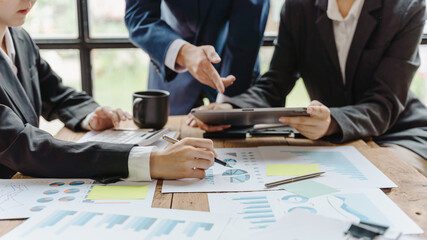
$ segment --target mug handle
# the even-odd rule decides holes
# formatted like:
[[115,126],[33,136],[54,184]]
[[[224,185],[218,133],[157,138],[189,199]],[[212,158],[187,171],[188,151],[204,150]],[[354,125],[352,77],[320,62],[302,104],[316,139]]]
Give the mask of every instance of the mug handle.
[[[133,103],[133,113],[134,121],[140,122],[139,116],[136,113],[140,112],[141,107],[142,108],[140,103],[144,101],[143,100],[142,98],[136,98]],[[144,120],[145,116],[141,116],[144,118],[140,119],[144,122]]]

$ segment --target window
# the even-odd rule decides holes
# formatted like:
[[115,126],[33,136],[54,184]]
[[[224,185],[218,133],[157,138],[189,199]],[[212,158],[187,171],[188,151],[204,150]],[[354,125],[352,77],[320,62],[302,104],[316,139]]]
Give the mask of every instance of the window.
[[124,22],[125,5],[125,1],[109,0],[88,0],[89,8],[89,20],[90,38],[128,38],[128,34],[129,35]]
[[[54,70],[62,77],[66,85],[85,91],[94,97],[100,104],[123,108],[130,111],[131,101],[131,92],[145,90],[147,85],[149,57],[141,50],[134,47],[128,39],[128,33],[123,20],[125,12],[125,1],[111,0],[38,0],[24,27],[32,36],[41,49],[41,54],[51,65]],[[285,0],[271,0],[271,6],[269,18],[267,24],[264,43],[260,53],[262,72],[267,72],[273,51],[273,42],[276,37],[280,20],[280,11]],[[422,64],[413,81],[411,89],[427,105],[427,45],[421,45],[420,52]],[[300,79],[291,93],[287,98],[287,106],[306,106],[310,101],[303,83]],[[423,44],[427,44],[427,25],[424,32]]]
[[[129,112],[132,112],[132,93],[138,91],[146,90],[147,88],[149,57],[142,50],[136,49],[96,49],[92,51],[93,73],[94,77],[93,92],[95,99],[104,105],[108,106],[119,107]],[[114,62],[110,60],[114,58]]]
[[72,87],[80,92],[82,90],[82,86],[81,81],[79,51],[74,49],[70,49],[48,50],[45,49],[40,51],[42,58],[46,60],[54,71],[62,78],[64,84],[68,86]]
[[32,11],[30,12],[24,27],[29,31],[34,39],[67,39],[65,38],[74,39],[79,38],[78,29],[77,10],[77,6],[73,0],[64,0],[60,1],[54,0],[40,0],[35,5]]

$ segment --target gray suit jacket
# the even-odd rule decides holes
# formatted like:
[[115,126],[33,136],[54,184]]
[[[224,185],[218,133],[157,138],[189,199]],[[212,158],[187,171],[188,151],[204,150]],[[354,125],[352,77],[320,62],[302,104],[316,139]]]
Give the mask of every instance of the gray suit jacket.
[[291,91],[300,76],[303,80],[311,99],[318,100],[330,108],[332,116],[338,123],[341,132],[328,139],[338,142],[343,142],[361,138],[372,137],[378,143],[392,143],[407,147],[427,159],[427,109],[409,90],[411,81],[420,63],[418,49],[425,19],[425,0],[392,1],[388,0],[367,0],[364,4],[349,53],[345,72],[347,84],[343,84],[334,37],[332,21],[326,15],[328,0],[287,0],[282,10],[279,34],[269,71],[251,88],[245,93],[233,98],[229,102],[238,107],[278,107],[284,105],[287,94]]
[[40,114],[48,120],[59,118],[70,129],[79,130],[80,122],[98,106],[92,98],[83,93],[77,93],[72,89],[62,85],[61,80],[52,70],[48,64],[41,58],[37,47],[26,32],[19,28],[10,28],[11,33],[17,54],[16,63],[18,70],[18,78],[14,75],[4,58],[0,55],[0,178],[9,178],[19,171],[23,174],[36,177],[83,178],[96,178],[102,180],[124,178],[128,176],[128,156],[132,145],[120,145],[93,143],[79,144],[57,140],[47,133],[38,128]]

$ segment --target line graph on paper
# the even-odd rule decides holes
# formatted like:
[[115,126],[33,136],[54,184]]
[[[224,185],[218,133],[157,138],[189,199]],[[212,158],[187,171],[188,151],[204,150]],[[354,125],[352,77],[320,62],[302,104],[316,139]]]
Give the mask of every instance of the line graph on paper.
[[25,192],[29,190],[27,186],[22,184],[6,184],[0,188],[0,213],[17,207],[21,207],[25,205],[25,203],[19,200],[19,196],[23,194]]

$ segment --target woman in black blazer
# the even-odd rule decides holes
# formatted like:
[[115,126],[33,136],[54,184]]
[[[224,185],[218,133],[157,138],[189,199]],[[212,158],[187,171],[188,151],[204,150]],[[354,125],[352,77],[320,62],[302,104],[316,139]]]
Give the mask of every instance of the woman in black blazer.
[[[427,108],[408,90],[413,77],[420,64],[418,49],[421,39],[425,18],[425,0],[388,1],[384,0],[287,0],[281,12],[281,20],[278,38],[269,71],[251,88],[241,95],[231,98],[227,104],[214,104],[205,108],[279,107],[284,106],[287,94],[292,90],[298,78],[302,78],[313,102],[308,107],[309,118],[280,118],[281,122],[296,128],[302,134],[311,139],[324,139],[339,143],[357,139],[372,139],[379,144],[389,147],[414,166],[425,175],[427,174]],[[339,23],[329,16],[333,4],[343,17],[356,17],[354,35],[345,42],[340,41],[340,31],[346,32],[352,29],[350,25],[339,28]],[[188,121],[189,125],[201,127],[206,130],[222,130],[224,126],[207,126],[191,117]],[[347,61],[340,61],[342,46],[349,44]]]
[[27,33],[19,26],[23,24],[26,16],[34,4],[36,0],[0,0],[0,38],[1,42],[0,59],[0,178],[10,178],[17,172],[36,177],[81,178],[94,178],[106,181],[115,181],[119,179],[138,180],[151,180],[151,178],[176,178],[191,177],[204,178],[204,170],[210,167],[213,163],[215,154],[212,141],[200,139],[185,139],[165,150],[150,153],[151,148],[136,147],[128,144],[88,143],[79,144],[57,140],[47,133],[38,128],[40,115],[49,120],[59,118],[69,128],[75,130],[91,129],[100,130],[116,126],[122,120],[127,120],[130,116],[119,109],[113,110],[107,107],[101,107],[90,97],[83,93],[79,93],[70,88],[63,85],[60,79],[40,56],[38,48]]

